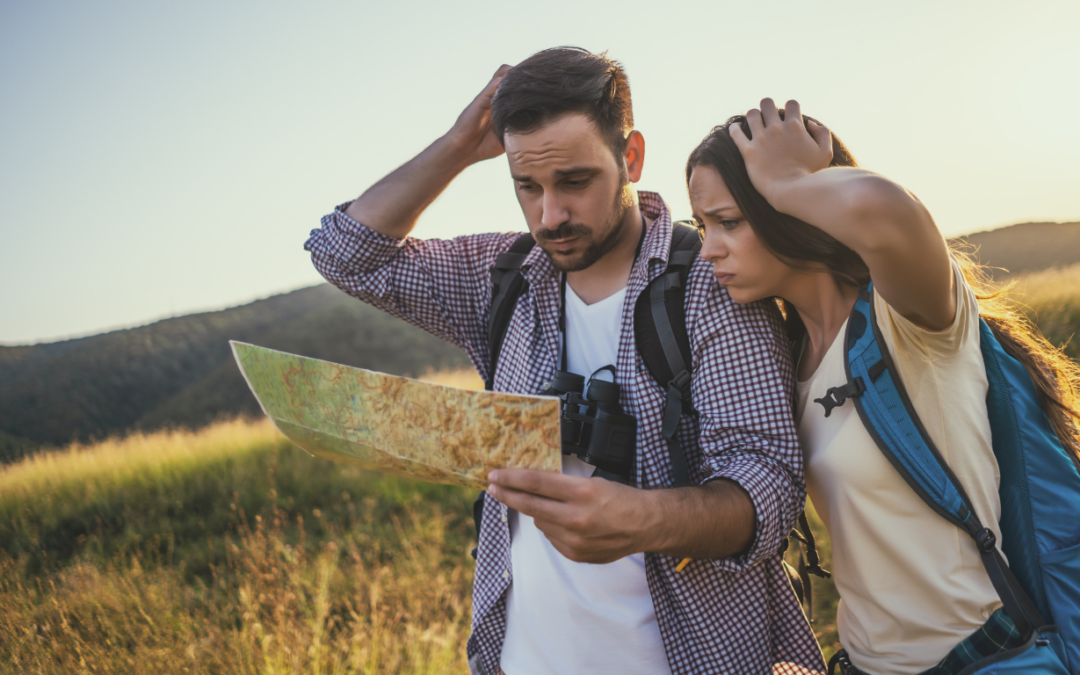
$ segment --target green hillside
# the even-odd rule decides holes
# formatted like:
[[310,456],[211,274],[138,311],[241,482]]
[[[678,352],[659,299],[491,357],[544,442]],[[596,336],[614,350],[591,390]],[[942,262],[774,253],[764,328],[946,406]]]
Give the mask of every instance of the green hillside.
[[267,347],[400,375],[418,375],[429,369],[461,367],[469,363],[462,351],[356,300],[327,285],[319,285],[229,309],[173,318],[142,327],[49,344],[0,348],[0,461],[21,455],[24,448],[98,438],[135,428],[155,428],[167,425],[202,425],[218,416],[257,411],[257,405],[232,361],[228,340],[252,342]]

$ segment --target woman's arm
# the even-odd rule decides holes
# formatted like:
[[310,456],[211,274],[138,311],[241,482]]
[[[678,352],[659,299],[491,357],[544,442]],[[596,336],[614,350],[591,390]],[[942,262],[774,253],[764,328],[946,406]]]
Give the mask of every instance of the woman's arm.
[[941,330],[952,324],[956,310],[953,273],[947,245],[926,207],[904,188],[882,176],[854,167],[828,167],[832,157],[831,133],[810,121],[808,134],[797,101],[788,101],[783,121],[772,99],[763,99],[760,110],[752,110],[746,115],[752,138],[748,139],[739,125],[731,125],[731,134],[745,161],[752,183],[774,208],[817,227],[858,253],[868,266],[877,291],[901,315],[926,329]]

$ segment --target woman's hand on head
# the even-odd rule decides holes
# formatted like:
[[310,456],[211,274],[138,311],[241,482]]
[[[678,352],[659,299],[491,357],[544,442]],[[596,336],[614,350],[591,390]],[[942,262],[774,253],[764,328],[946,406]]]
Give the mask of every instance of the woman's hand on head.
[[742,154],[749,176],[755,188],[778,210],[783,210],[779,204],[785,187],[805,176],[828,167],[833,158],[831,134],[828,129],[813,122],[804,123],[798,101],[791,100],[786,103],[783,118],[772,99],[764,98],[759,109],[752,109],[746,115],[751,137],[746,135],[740,125],[734,124],[729,128],[731,137]]
[[919,326],[938,331],[952,325],[956,309],[953,269],[947,244],[926,207],[903,187],[882,176],[854,166],[829,167],[833,158],[831,131],[812,122],[806,127],[797,101],[788,101],[782,118],[771,98],[762,100],[760,109],[747,112],[748,137],[739,125],[730,125],[730,135],[744,159],[751,182],[774,209],[818,228],[858,254],[866,264],[878,293],[899,313]]

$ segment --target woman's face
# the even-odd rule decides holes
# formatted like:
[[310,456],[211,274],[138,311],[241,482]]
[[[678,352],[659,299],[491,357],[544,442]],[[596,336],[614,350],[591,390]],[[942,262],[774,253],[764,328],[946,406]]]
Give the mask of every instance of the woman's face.
[[785,281],[794,270],[774,256],[762,243],[740,210],[718,171],[710,165],[699,165],[693,169],[689,182],[689,194],[694,217],[704,241],[699,255],[713,264],[713,272],[719,284],[725,287],[733,300],[739,303],[746,303],[779,295]]

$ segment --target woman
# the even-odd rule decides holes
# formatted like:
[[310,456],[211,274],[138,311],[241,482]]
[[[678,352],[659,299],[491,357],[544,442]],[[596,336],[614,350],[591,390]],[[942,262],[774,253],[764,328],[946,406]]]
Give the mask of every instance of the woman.
[[[1018,356],[1032,376],[1043,407],[1064,447],[1079,456],[1077,369],[988,288],[985,275],[968,259],[951,251],[924,205],[898,184],[859,168],[846,148],[822,126],[801,116],[797,102],[789,102],[781,112],[769,98],[761,106],[714,129],[689,158],[686,175],[695,219],[704,239],[701,256],[713,264],[715,276],[737,303],[777,297],[795,340],[799,433],[805,452],[808,493],[829,530],[833,548],[833,571],[841,599],[837,617],[840,639],[855,672],[877,675],[957,672],[971,648],[1005,650],[1023,643],[1006,615],[973,539],[925,505],[878,448],[852,403],[836,405],[828,390],[846,384],[843,331],[861,291],[874,282],[870,297],[883,338],[925,430],[965,489],[979,519],[1001,540],[998,466],[992,448],[986,400],[988,385],[979,338],[980,313],[1009,352]],[[985,627],[1004,635],[990,647],[970,641]]]

